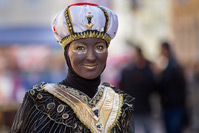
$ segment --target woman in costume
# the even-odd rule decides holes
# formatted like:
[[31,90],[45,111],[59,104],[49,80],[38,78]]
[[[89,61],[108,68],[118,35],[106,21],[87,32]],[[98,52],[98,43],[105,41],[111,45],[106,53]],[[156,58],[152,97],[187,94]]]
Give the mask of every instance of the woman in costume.
[[68,73],[66,79],[59,83],[54,84],[50,83],[41,83],[35,86],[27,92],[23,100],[23,102],[20,106],[15,118],[11,131],[13,133],[17,132],[22,133],[70,133],[109,133],[107,132],[116,133],[126,133],[130,132],[129,125],[133,110],[133,106],[132,104],[133,98],[127,94],[106,83],[100,84],[100,76],[105,68],[108,54],[108,48],[110,41],[114,38],[117,31],[118,21],[116,14],[108,8],[100,6],[96,4],[88,3],[77,3],[69,6],[57,14],[53,22],[52,29],[57,40],[61,45],[64,51],[64,55],[68,66]]

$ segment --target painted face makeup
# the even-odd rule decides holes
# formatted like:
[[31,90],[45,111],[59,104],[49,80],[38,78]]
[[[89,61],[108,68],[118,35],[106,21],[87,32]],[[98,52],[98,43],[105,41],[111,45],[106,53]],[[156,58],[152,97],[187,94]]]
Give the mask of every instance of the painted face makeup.
[[80,39],[72,42],[69,47],[68,54],[72,67],[77,74],[81,77],[88,79],[93,79],[99,76],[103,71],[106,65],[106,63],[108,52],[107,48],[106,43],[104,40],[95,38],[88,38],[86,39]]
[[[73,46],[73,47],[72,51],[78,54],[86,54],[88,52],[89,48],[87,44],[81,43],[75,43]],[[107,52],[107,48],[105,43],[99,42],[101,43],[97,43],[93,46],[95,47],[93,48],[96,53],[103,53]]]

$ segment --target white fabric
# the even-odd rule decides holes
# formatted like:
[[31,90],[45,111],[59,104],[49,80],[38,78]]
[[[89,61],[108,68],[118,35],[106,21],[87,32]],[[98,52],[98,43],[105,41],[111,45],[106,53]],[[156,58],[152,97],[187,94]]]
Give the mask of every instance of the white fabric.
[[[104,13],[100,8],[96,6],[86,5],[74,5],[76,6],[72,6],[69,8],[69,12],[73,26],[74,32],[83,32],[87,30],[96,30],[103,33],[106,20]],[[55,28],[54,35],[58,42],[61,42],[62,39],[67,36],[71,34],[70,33],[68,30],[64,13],[67,8],[65,8],[56,15],[53,22],[52,28]],[[118,28],[118,19],[116,14],[111,10],[105,7],[100,6],[103,8],[107,11],[109,17],[109,21],[107,33],[111,38],[112,40],[115,36]],[[91,20],[91,24],[92,22],[94,26],[89,29],[86,25],[88,22],[86,15],[89,13],[90,11],[93,16]]]

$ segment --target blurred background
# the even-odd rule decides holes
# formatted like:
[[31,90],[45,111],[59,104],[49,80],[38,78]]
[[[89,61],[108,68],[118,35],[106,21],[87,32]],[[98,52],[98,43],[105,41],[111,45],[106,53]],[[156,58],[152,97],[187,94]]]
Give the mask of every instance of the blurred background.
[[[156,67],[160,53],[160,45],[162,41],[167,41],[172,49],[176,59],[184,71],[186,83],[186,97],[187,119],[187,123],[182,132],[191,133],[195,133],[199,132],[199,55],[199,0],[111,0],[61,0],[57,1],[53,0],[0,0],[0,133],[9,132],[11,126],[18,107],[23,98],[24,94],[34,85],[43,82],[55,83],[60,81],[66,77],[67,70],[61,46],[56,42],[51,29],[51,22],[56,13],[68,5],[77,2],[93,2],[110,8],[115,11],[118,16],[119,22],[119,27],[118,32],[114,40],[112,40],[109,49],[109,55],[105,71],[102,76],[102,80],[110,83],[119,88],[120,86],[121,74],[124,67],[135,60],[135,51],[132,46],[139,46],[142,50],[144,57],[154,64],[153,71],[155,76],[161,70]],[[165,125],[161,116],[162,111],[159,93],[154,93],[149,100],[152,110],[151,115],[153,120],[152,133],[166,133]],[[144,130],[140,129],[138,133],[144,133]],[[178,92],[174,95],[178,98]]]

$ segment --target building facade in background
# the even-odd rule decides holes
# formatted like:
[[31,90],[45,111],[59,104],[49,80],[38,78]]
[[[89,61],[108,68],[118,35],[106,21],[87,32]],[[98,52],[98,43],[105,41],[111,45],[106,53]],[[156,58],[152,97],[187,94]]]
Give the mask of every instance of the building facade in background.
[[198,92],[199,86],[199,1],[197,0],[174,0],[173,3],[173,9],[172,7],[173,14],[172,18],[173,30],[174,37],[173,40],[173,44],[176,55],[181,63],[185,69],[188,83],[188,93],[189,97],[188,102],[189,111],[191,118],[190,122],[191,126],[191,132],[194,133],[198,133],[199,131],[199,108],[198,104],[199,100],[199,90]]
[[175,48],[176,53],[179,58],[184,65],[185,67],[190,68],[192,69],[195,65],[199,63],[199,5],[199,1],[197,0],[175,0],[173,3],[173,14],[172,18],[173,22],[174,42]]

